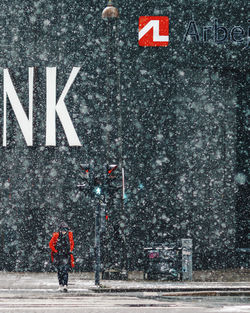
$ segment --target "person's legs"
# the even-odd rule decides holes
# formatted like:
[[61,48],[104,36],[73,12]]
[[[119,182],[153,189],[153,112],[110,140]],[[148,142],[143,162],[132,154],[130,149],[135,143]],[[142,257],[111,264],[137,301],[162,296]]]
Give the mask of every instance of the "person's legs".
[[62,276],[62,281],[63,285],[66,285],[67,287],[68,283],[68,265],[64,265],[63,267]]
[[62,266],[58,266],[57,271],[58,269],[58,281],[60,286],[63,286],[63,267]]
[[63,265],[62,268],[62,274],[61,278],[63,279],[61,279],[64,290],[65,291],[67,291],[68,281],[68,277],[69,265],[67,264],[65,265]]

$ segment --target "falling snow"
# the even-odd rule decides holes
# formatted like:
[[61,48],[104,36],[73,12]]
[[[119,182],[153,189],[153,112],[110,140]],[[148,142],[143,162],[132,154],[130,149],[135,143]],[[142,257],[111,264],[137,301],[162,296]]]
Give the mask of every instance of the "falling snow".
[[[111,196],[102,211],[102,268],[125,268],[129,270],[142,270],[145,258],[144,248],[157,243],[171,243],[183,238],[193,239],[193,269],[211,269],[249,266],[249,259],[238,249],[249,249],[250,175],[249,142],[249,62],[246,38],[247,22],[246,1],[196,1],[195,5],[185,1],[116,1],[121,16],[115,23],[101,20],[101,14],[106,2],[97,0],[85,1],[68,0],[57,2],[42,0],[33,2],[4,0],[1,4],[0,40],[1,48],[0,94],[3,95],[3,69],[8,68],[22,106],[27,114],[29,105],[28,68],[35,67],[33,119],[33,147],[27,146],[9,100],[7,104],[7,147],[1,147],[0,270],[15,271],[52,271],[48,241],[62,219],[68,222],[74,234],[75,242],[76,271],[93,271],[94,261],[95,209],[99,200],[93,194],[79,191],[77,185],[81,183],[80,163],[89,163],[94,174],[103,176],[105,164],[118,164],[116,185],[122,185],[121,168],[125,169],[125,196],[122,200],[122,190]],[[82,67],[65,98],[65,105],[81,143],[79,147],[70,146],[59,118],[55,118],[57,146],[46,146],[46,70],[50,67],[57,67],[57,102],[74,67]],[[170,17],[170,41],[168,47],[138,47],[138,17],[147,15],[165,15]],[[213,25],[215,19],[224,27],[241,26],[244,31],[241,42],[231,42],[229,36],[225,43],[217,43],[211,38],[206,42],[196,42],[189,34],[187,41],[183,40],[188,24],[193,18],[202,37],[202,27]],[[3,97],[1,103],[2,112],[0,123],[3,128]]]

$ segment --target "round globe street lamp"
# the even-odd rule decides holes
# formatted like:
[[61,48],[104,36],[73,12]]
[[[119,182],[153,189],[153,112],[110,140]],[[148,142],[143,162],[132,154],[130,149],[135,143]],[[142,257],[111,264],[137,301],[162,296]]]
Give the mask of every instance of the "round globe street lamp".
[[102,18],[105,19],[109,19],[118,18],[119,16],[119,12],[117,8],[113,6],[112,0],[109,0],[106,8],[103,10],[102,14]]

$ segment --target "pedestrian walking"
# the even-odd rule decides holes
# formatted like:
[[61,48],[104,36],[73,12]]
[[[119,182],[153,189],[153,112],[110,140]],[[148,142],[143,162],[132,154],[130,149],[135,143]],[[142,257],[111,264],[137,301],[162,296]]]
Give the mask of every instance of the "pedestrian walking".
[[66,223],[62,222],[59,226],[59,232],[54,232],[50,241],[49,246],[51,250],[51,255],[52,263],[56,266],[58,274],[59,290],[66,292],[68,291],[68,273],[70,269],[74,267],[74,258],[72,253],[74,246],[73,234]]

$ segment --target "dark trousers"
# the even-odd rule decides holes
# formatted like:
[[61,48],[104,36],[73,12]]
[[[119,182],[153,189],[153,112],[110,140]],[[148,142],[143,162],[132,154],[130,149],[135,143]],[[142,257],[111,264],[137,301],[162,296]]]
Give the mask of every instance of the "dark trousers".
[[70,268],[69,264],[61,264],[63,265],[58,265],[57,267],[58,273],[58,277],[59,285],[66,285],[67,287],[68,283],[68,273],[70,269]]

